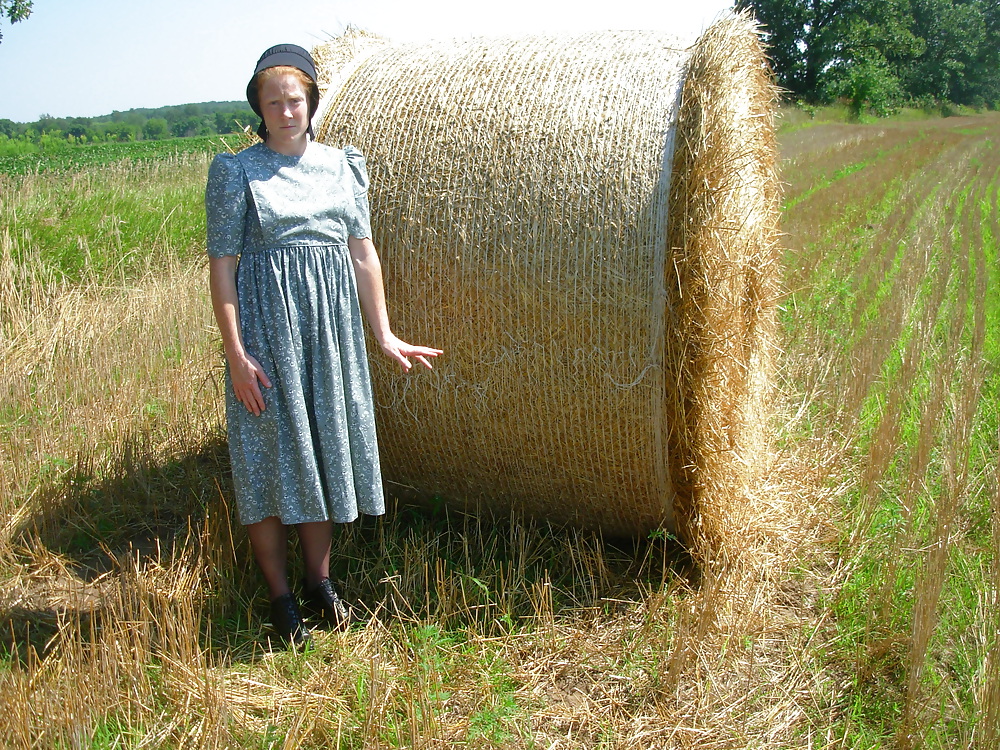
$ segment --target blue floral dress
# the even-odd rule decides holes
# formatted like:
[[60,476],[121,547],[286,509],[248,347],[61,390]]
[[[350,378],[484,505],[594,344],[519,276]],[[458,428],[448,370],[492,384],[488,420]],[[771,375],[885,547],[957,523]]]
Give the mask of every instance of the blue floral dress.
[[348,236],[371,237],[364,156],[351,146],[341,150],[311,141],[302,157],[285,156],[260,143],[237,154],[219,154],[211,163],[206,189],[207,247],[210,257],[239,256],[237,287],[241,334],[246,351],[258,361],[273,385],[262,389],[266,408],[257,418],[236,400],[227,371],[227,414],[229,446],[240,520],[247,525],[275,515],[285,524],[321,521],[350,522],[361,513],[376,515],[385,511],[376,437],[372,391],[354,269],[347,245]]

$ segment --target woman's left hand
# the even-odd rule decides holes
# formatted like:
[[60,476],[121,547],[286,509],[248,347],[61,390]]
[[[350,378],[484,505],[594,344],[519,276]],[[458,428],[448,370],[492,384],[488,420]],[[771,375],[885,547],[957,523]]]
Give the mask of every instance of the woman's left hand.
[[428,369],[433,369],[429,359],[442,354],[443,350],[420,346],[412,345],[398,338],[394,334],[390,334],[381,344],[383,352],[389,357],[398,361],[405,372],[409,372],[413,365],[409,358],[413,357]]

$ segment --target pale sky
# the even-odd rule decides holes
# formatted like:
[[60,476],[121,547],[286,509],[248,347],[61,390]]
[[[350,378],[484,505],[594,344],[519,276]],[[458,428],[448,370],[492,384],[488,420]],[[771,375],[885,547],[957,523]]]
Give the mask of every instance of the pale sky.
[[275,43],[296,43],[308,49],[353,25],[395,40],[580,32],[607,29],[664,30],[692,40],[733,2],[727,0],[507,0],[499,4],[477,0],[288,0],[259,3],[236,0],[35,0],[32,16],[17,24],[0,21],[3,38],[0,44],[0,117],[20,122],[36,121],[42,113],[58,117],[104,115],[116,110],[220,100],[243,100],[247,81],[261,52]]

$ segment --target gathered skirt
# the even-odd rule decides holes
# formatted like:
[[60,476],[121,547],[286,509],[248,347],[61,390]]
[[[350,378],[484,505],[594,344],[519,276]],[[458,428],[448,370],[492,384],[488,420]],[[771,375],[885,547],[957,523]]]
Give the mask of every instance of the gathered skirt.
[[293,245],[242,253],[237,274],[240,324],[245,350],[258,361],[271,382],[271,388],[261,387],[266,409],[256,417],[237,401],[227,372],[227,416],[230,454],[240,520],[248,525],[276,515],[285,525],[330,520],[340,523],[353,521],[361,514],[384,514],[384,497],[379,461],[371,383],[364,336],[364,326],[350,254],[346,245]]

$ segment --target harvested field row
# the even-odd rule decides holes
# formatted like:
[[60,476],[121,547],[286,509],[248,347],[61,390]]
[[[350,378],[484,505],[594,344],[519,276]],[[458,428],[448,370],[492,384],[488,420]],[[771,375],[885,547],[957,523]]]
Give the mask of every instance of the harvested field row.
[[[994,116],[977,120],[862,128],[856,151],[868,159],[858,162],[850,147],[821,150],[811,172],[836,172],[845,162],[862,165],[820,191],[793,179],[788,218],[791,278],[796,279],[785,314],[791,379],[806,386],[808,404],[803,407],[811,439],[824,445],[832,479],[840,482],[845,515],[840,522],[843,550],[829,603],[834,616],[829,645],[832,665],[843,670],[843,684],[830,698],[843,709],[837,724],[851,744],[891,742],[903,747],[946,747],[978,742],[975,737],[996,736],[996,675],[980,683],[995,641],[985,603],[997,595],[988,573],[998,554],[992,539],[997,520],[995,459],[998,449],[997,361],[997,245],[987,227],[996,226],[1000,153],[994,144],[1000,121]],[[822,128],[798,135],[821,142]],[[796,195],[811,190],[808,200],[796,201]]]

